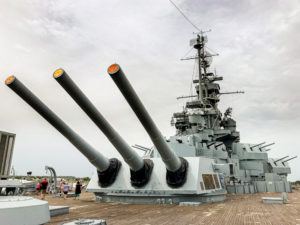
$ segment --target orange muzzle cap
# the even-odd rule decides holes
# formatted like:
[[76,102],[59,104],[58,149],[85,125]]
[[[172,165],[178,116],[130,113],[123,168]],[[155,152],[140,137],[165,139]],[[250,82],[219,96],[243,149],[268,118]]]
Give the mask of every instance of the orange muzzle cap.
[[117,64],[113,64],[109,66],[107,71],[109,71],[107,72],[111,75],[116,73],[120,70],[120,66]]

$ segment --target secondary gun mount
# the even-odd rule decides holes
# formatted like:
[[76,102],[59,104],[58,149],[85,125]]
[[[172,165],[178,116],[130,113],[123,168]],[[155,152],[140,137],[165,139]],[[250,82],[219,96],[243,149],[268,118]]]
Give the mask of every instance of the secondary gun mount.
[[115,130],[92,103],[70,77],[63,69],[58,69],[54,72],[53,76],[55,79],[73,99],[88,116],[105,135],[111,143],[117,150],[121,154],[125,161],[130,167],[131,180],[131,184],[136,187],[141,187],[148,183],[151,175],[153,166],[153,162],[149,159],[142,159]]
[[63,135],[97,168],[98,177],[98,181],[101,187],[105,187],[109,186],[114,182],[120,168],[121,164],[119,160],[115,158],[108,159],[93,147],[90,145],[81,137],[76,133],[62,120],[50,109],[37,97],[20,81],[14,76],[10,76],[6,79],[5,84],[24,100],[28,104]]
[[153,121],[148,112],[144,106],[133,88],[118,64],[112,64],[108,69],[109,74],[123,95],[138,118],[146,130],[166,166],[167,170],[166,176],[168,185],[172,187],[180,187],[185,183],[187,174],[188,166],[188,162],[183,158],[177,156],[171,149],[166,142],[161,133]]

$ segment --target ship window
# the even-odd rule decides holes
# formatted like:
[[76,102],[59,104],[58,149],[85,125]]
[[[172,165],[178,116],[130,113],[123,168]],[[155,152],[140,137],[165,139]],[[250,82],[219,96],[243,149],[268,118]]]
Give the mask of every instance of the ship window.
[[204,184],[206,190],[215,189],[215,183],[214,185],[213,175],[211,174],[202,174],[202,176]]
[[218,190],[220,187],[219,179],[217,175],[217,174],[215,174],[213,175],[216,187]]

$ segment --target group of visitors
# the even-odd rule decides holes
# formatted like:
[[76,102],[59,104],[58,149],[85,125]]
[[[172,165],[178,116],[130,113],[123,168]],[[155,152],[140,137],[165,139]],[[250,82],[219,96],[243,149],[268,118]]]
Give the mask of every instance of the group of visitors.
[[[43,178],[42,181],[37,183],[36,188],[37,194],[40,194],[41,199],[43,200],[45,199],[45,195],[47,192],[48,182],[47,178]],[[59,193],[64,196],[62,197],[67,200],[67,196],[71,188],[70,186],[65,180],[61,179],[59,189]],[[75,199],[79,199],[82,189],[82,185],[79,179],[76,181],[75,190]]]
[[[63,180],[61,180],[60,186],[60,190],[63,195],[64,199],[66,199],[69,191],[70,191],[70,187],[67,182],[66,182]],[[81,180],[77,180],[76,184],[75,185],[75,199],[79,199],[82,189],[82,185],[80,181]]]

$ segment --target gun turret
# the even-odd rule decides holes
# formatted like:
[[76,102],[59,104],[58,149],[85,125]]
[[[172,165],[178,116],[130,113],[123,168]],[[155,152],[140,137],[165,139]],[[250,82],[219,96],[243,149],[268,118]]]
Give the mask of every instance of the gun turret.
[[284,159],[289,157],[290,156],[287,156],[283,157],[274,161],[275,164],[280,161]]
[[24,100],[28,104],[46,120],[54,127],[64,136],[97,168],[99,182],[102,187],[107,187],[113,183],[118,173],[119,169],[121,165],[119,161],[115,158],[109,159],[104,156],[98,151],[90,145],[82,138],[76,133],[63,121],[52,111],[38,98],[22,83],[14,76],[10,76],[6,79],[5,84]]
[[142,159],[127,143],[116,131],[107,121],[103,116],[91,102],[63,69],[59,69],[54,72],[53,76],[55,79],[66,91],[81,108],[97,126],[105,135],[112,144],[122,156],[127,164],[130,166],[131,178],[131,183],[133,186],[140,187],[144,186],[148,182],[152,172],[153,164],[150,159]]
[[174,187],[179,187],[185,184],[188,165],[187,161],[183,158],[179,158],[171,149],[166,142],[161,133],[155,124],[133,88],[129,82],[118,64],[114,64],[108,67],[108,72],[109,74],[125,98],[140,121],[146,130],[157,150],[160,154],[162,159],[166,166],[167,170],[167,182],[169,186]]

